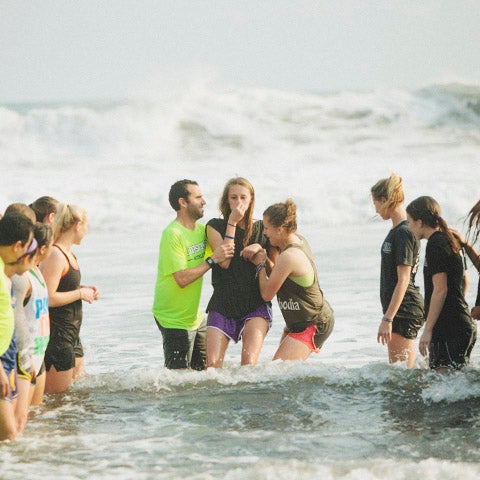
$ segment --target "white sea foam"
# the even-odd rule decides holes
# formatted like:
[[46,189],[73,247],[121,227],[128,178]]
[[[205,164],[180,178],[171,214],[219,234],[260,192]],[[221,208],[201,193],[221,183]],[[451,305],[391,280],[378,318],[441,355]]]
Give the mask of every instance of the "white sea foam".
[[258,188],[259,215],[268,202],[294,196],[309,222],[322,225],[363,223],[372,215],[369,188],[378,177],[396,171],[404,177],[408,199],[425,192],[437,196],[450,222],[457,222],[468,209],[477,192],[475,178],[467,174],[479,167],[478,150],[480,139],[479,88],[472,86],[437,86],[416,91],[388,90],[318,94],[254,89],[194,90],[181,97],[153,102],[142,101],[103,105],[4,106],[0,111],[0,155],[26,182],[26,186],[2,189],[0,201],[6,204],[22,195],[34,196],[50,192],[73,203],[82,203],[94,212],[91,222],[98,228],[118,229],[119,224],[147,230],[144,212],[169,212],[164,198],[170,184],[182,177],[198,179],[211,206],[207,207],[211,216],[215,214],[215,202],[226,178],[238,174],[248,176]]

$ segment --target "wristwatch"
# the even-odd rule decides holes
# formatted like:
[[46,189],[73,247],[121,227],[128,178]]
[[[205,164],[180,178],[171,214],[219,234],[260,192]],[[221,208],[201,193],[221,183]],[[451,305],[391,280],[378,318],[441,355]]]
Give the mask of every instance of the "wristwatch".
[[212,269],[215,264],[215,263],[211,257],[210,256],[205,259],[205,260],[210,267],[210,269],[211,267]]

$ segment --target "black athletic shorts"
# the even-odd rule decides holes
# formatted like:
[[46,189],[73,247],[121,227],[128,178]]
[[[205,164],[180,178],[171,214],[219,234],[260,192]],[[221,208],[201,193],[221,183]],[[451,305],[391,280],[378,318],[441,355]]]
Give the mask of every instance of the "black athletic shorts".
[[166,328],[161,326],[159,322],[155,318],[155,322],[162,334],[165,366],[167,369],[182,369],[191,368],[197,370],[202,370],[206,369],[206,325],[204,321],[197,330],[190,330]]
[[407,339],[416,339],[418,332],[424,323],[424,318],[411,319],[407,319],[395,317],[393,321],[392,329],[392,333],[396,333]]
[[475,327],[470,330],[447,337],[437,338],[433,337],[429,347],[429,365],[431,369],[446,368],[451,368],[459,370],[468,364],[471,352],[475,344],[477,335]]

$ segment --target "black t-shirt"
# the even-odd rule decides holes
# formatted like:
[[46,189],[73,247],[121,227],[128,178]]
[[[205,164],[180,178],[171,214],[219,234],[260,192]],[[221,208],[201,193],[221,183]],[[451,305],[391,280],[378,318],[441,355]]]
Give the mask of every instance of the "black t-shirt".
[[[218,265],[213,265],[212,276],[213,294],[207,306],[207,311],[216,311],[229,318],[238,319],[246,315],[265,303],[261,296],[258,283],[255,274],[256,267],[251,262],[240,257],[243,246],[244,230],[237,225],[235,235],[235,252],[228,269],[224,269]],[[263,221],[257,221],[253,223],[253,229],[248,244],[258,243],[267,248],[267,240],[263,233]],[[224,219],[216,218],[210,220],[207,225],[219,232],[223,238],[225,234],[227,223]]]
[[380,296],[382,305],[383,313],[387,311],[395,288],[398,282],[397,266],[402,265],[407,265],[412,267],[409,283],[401,304],[396,315],[397,318],[412,319],[424,318],[423,301],[419,291],[419,288],[415,286],[415,276],[418,269],[419,261],[420,244],[411,231],[406,220],[390,230],[381,247],[381,263]]
[[472,322],[468,306],[464,297],[464,267],[462,257],[460,253],[454,253],[451,248],[448,238],[444,233],[437,231],[432,234],[427,243],[426,249],[424,269],[425,295],[425,302],[426,314],[428,314],[433,288],[433,282],[432,278],[435,273],[447,273],[447,285],[448,291],[440,314],[434,327],[434,331],[438,334],[458,331],[459,329],[463,330],[466,323],[470,325]]

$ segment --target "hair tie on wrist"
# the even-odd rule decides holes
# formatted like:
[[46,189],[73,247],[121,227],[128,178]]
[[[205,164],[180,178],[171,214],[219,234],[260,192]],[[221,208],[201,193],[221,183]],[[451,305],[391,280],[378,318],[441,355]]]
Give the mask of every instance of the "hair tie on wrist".
[[226,235],[225,234],[224,238],[232,239],[236,238],[234,236]]
[[227,223],[227,225],[229,225],[235,228],[236,228],[236,225],[235,224]]
[[256,266],[255,277],[257,279],[260,272],[264,267],[265,269],[266,262],[262,262]]

